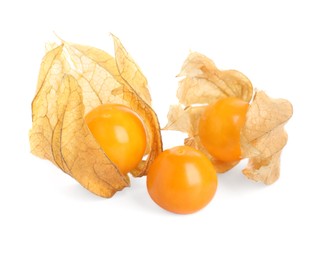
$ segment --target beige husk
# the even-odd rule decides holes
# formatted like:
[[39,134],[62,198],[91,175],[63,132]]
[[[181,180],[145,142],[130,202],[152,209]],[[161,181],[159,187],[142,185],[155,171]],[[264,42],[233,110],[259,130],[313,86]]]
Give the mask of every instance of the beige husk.
[[241,147],[243,158],[249,158],[248,166],[242,171],[248,178],[270,184],[278,179],[280,171],[280,154],[287,141],[287,135],[283,127],[292,115],[292,107],[288,100],[280,99],[271,99],[262,91],[254,91],[251,83],[247,77],[238,71],[234,70],[220,70],[215,66],[214,62],[205,56],[196,52],[192,52],[186,59],[178,76],[183,77],[179,84],[177,95],[180,104],[170,106],[168,114],[168,122],[164,129],[167,130],[176,130],[184,132],[188,134],[188,138],[185,139],[185,144],[193,147],[205,153],[213,163],[217,171],[222,173],[227,171],[240,162],[222,162],[217,160],[210,155],[202,145],[198,136],[198,126],[200,117],[206,107],[220,99],[228,97],[238,97],[245,101],[250,103],[245,124],[241,131]]
[[118,103],[126,105],[139,114],[146,128],[147,138],[146,160],[141,162],[131,173],[135,176],[141,176],[145,175],[150,164],[162,150],[162,145],[159,125],[157,117],[151,106],[151,99],[146,79],[138,66],[133,60],[122,45],[118,38],[113,36],[115,52],[114,57],[99,49],[92,47],[69,43],[64,41],[59,45],[51,44],[41,64],[36,94],[32,104],[32,128],[30,132],[30,144],[32,153],[42,158],[49,160],[74,178],[83,186],[97,195],[104,197],[111,197],[117,191],[129,185],[129,178],[120,172],[117,168],[109,159],[95,140],[84,121],[84,117],[87,112],[101,104],[110,103]]

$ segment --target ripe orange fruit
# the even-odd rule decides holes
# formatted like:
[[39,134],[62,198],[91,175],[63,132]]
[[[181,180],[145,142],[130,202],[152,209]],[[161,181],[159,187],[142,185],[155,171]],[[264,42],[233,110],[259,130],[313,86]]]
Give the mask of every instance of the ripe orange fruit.
[[85,116],[85,120],[94,137],[109,158],[118,168],[121,172],[125,174],[134,169],[140,162],[144,154],[146,147],[146,134],[144,126],[138,114],[126,106],[119,104],[105,104],[97,107],[91,111]]
[[201,143],[212,156],[218,160],[227,162],[241,160],[240,136],[240,132],[246,121],[246,115],[249,105],[247,102],[235,97],[230,97],[228,98],[220,99],[215,103],[207,107],[203,115],[201,116],[198,130]]
[[214,167],[208,158],[201,152],[193,148],[186,146],[179,146],[164,151],[155,159],[151,166],[147,175],[147,189],[150,196],[159,206],[167,210],[175,213],[186,214],[195,212],[206,206],[211,200],[216,192],[217,184],[217,176]]

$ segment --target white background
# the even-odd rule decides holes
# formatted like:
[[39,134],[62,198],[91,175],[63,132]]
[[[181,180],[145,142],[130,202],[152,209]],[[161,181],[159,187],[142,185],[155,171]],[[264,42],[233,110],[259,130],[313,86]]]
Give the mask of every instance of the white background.
[[[171,1],[62,1],[13,1],[0,3],[0,174],[0,259],[192,259],[329,259],[329,213],[328,126],[329,16],[326,1]],[[113,53],[113,47],[109,32],[116,34],[139,65],[148,79],[155,109],[163,126],[166,122],[166,115],[169,104],[175,103],[176,75],[190,50],[200,52],[212,58],[221,69],[238,69],[250,78],[256,88],[265,90],[270,96],[290,99],[294,106],[294,115],[287,125],[289,141],[282,155],[281,179],[269,187],[247,180],[240,172],[243,164],[224,175],[219,176],[219,189],[213,201],[203,210],[191,215],[177,215],[164,211],[152,202],[146,191],[145,178],[132,179],[132,185],[110,199],[99,198],[90,193],[50,163],[31,155],[29,150],[28,131],[31,126],[31,102],[34,95],[40,62],[44,54],[44,43],[56,40],[53,31],[68,41],[95,46]],[[166,148],[183,143],[182,135],[165,133],[163,140]]]

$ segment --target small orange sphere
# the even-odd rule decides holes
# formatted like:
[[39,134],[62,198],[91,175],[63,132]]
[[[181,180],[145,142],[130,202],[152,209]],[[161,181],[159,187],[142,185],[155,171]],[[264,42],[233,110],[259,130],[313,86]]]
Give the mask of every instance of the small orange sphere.
[[85,120],[94,137],[111,161],[117,166],[121,173],[125,174],[134,169],[142,159],[146,148],[146,134],[144,126],[138,114],[126,106],[119,104],[105,104],[99,106],[92,110],[86,115]]
[[209,159],[201,152],[193,148],[186,146],[179,146],[164,151],[155,159],[151,166],[147,175],[147,189],[150,196],[159,206],[167,210],[175,213],[186,214],[195,212],[206,206],[212,200],[217,188],[217,177],[215,169]]
[[240,132],[246,121],[246,115],[249,105],[247,102],[235,97],[220,99],[220,100],[213,104],[208,106],[200,119],[199,126],[199,136],[202,144],[211,155],[218,160],[226,162],[241,160],[240,136]]

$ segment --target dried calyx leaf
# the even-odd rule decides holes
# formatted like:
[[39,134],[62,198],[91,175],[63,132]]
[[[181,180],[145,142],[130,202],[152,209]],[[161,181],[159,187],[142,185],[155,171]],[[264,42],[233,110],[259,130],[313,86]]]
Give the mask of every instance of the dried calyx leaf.
[[188,57],[183,65],[179,76],[183,76],[177,91],[177,96],[180,104],[171,106],[168,115],[168,122],[164,130],[176,130],[184,132],[188,134],[188,138],[185,139],[185,144],[193,147],[205,153],[213,163],[218,172],[225,172],[235,166],[240,161],[228,162],[221,162],[212,157],[203,146],[198,135],[198,128],[200,117],[208,105],[227,97],[238,97],[245,101],[250,103],[247,115],[246,123],[241,132],[241,147],[243,158],[249,158],[249,162],[246,168],[242,171],[248,178],[270,184],[277,180],[279,175],[281,150],[285,145],[287,141],[287,136],[283,128],[285,124],[292,114],[292,106],[287,100],[279,99],[277,100],[267,97],[265,93],[261,91],[256,93],[253,98],[253,88],[251,83],[248,78],[238,71],[232,70],[219,70],[212,61],[203,55],[193,52]]
[[177,94],[178,99],[180,104],[171,106],[168,115],[168,122],[164,129],[167,130],[176,130],[188,133],[188,137],[184,143],[204,152],[213,163],[218,172],[225,172],[237,164],[239,162],[222,162],[217,160],[210,155],[202,145],[198,136],[198,126],[200,117],[203,113],[207,105],[211,104],[222,98],[231,97],[238,97],[248,102],[251,100],[253,93],[253,88],[251,83],[247,77],[238,71],[232,70],[219,70],[211,60],[205,56],[196,52],[192,52],[185,61],[178,76],[184,77],[179,83]]
[[30,143],[32,153],[42,158],[49,160],[78,181],[83,186],[95,194],[105,197],[110,197],[117,191],[129,185],[129,178],[125,175],[121,174],[115,165],[108,158],[93,137],[84,120],[84,115],[92,109],[102,104],[109,103],[118,103],[126,105],[138,113],[145,124],[147,135],[147,160],[141,162],[133,172],[134,176],[141,176],[145,174],[150,164],[162,149],[162,145],[158,120],[156,115],[150,106],[151,100],[147,85],[147,81],[136,64],[124,48],[118,38],[113,36],[115,47],[115,58],[105,52],[95,48],[64,42],[58,46],[52,45],[52,49],[47,52],[42,62],[38,81],[37,92],[32,104],[32,116],[33,124],[30,133]]
[[230,97],[239,97],[248,102],[251,100],[253,92],[252,84],[246,76],[239,72],[234,70],[219,70],[212,61],[205,56],[196,52],[192,52],[185,61],[178,76],[182,76],[184,77],[179,83],[179,87],[177,91],[177,96],[180,103],[186,106],[190,106],[196,104],[211,104],[221,98]]
[[108,103],[118,103],[123,104],[129,107],[139,114],[143,121],[146,127],[147,137],[147,146],[146,153],[148,157],[146,161],[142,161],[132,173],[135,176],[141,176],[145,175],[150,164],[161,151],[162,147],[161,137],[159,123],[156,114],[151,107],[151,99],[147,84],[147,81],[138,66],[129,55],[117,37],[113,36],[115,51],[115,58],[105,52],[96,48],[74,44],[64,43],[66,50],[76,69],[73,72],[84,92],[84,103],[86,106],[86,113],[98,105]]
[[285,123],[289,120],[293,112],[292,104],[288,101],[283,99],[273,99],[267,96],[263,91],[258,91],[255,95],[254,99],[249,108],[245,125],[241,132],[241,147],[244,158],[250,158],[247,166],[242,172],[249,178],[257,181],[261,181],[267,184],[271,184],[279,178],[280,170],[280,157],[281,151],[287,142],[287,135],[284,129]]

